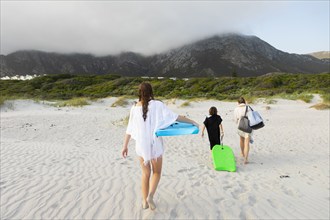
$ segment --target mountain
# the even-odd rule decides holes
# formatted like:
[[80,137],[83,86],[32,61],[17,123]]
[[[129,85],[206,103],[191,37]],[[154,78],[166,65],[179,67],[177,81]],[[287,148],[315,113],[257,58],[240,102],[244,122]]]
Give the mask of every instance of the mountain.
[[330,51],[319,51],[321,52],[316,52],[308,54],[309,55],[310,55],[316,58],[321,59],[330,59]]
[[18,51],[5,56],[1,54],[1,76],[54,74],[59,73],[82,74],[100,74],[115,73],[126,76],[168,76],[183,77],[206,76],[230,76],[233,74],[240,76],[256,76],[274,72],[307,73],[311,73],[330,72],[329,68],[330,60],[321,60],[309,55],[290,54],[276,49],[264,41],[255,36],[249,36],[234,34],[228,34],[226,35],[216,36],[190,44],[162,53],[150,56],[144,56],[140,54],[128,52],[117,55],[113,55],[98,57],[88,54],[68,54],[48,53],[40,51]]
[[119,73],[125,75],[143,75],[148,64],[144,62],[145,58],[143,56],[133,53],[125,53],[115,56],[96,57],[89,54],[68,54],[48,53],[40,51],[18,51],[5,56],[1,55],[1,77],[5,76],[22,75],[34,75],[66,73],[75,74],[94,74]]

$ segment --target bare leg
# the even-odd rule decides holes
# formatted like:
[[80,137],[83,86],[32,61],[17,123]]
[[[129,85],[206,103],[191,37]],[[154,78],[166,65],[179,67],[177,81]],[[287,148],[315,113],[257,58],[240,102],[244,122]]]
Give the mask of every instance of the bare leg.
[[244,141],[244,164],[247,164],[248,162],[249,147],[249,143],[250,139],[249,137],[246,137]]
[[244,157],[245,153],[244,155],[244,150],[245,138],[244,138],[240,136],[240,141],[241,155],[242,156]]
[[153,174],[151,178],[150,186],[149,190],[149,194],[147,198],[147,201],[149,205],[152,210],[156,208],[155,204],[153,200],[153,197],[157,188],[159,182],[161,177],[162,163],[162,158],[160,157],[156,159],[158,160],[153,160],[151,161],[152,165]]
[[149,190],[149,184],[151,169],[150,164],[146,165],[145,166],[144,161],[142,157],[139,157],[141,167],[142,171],[141,187],[142,195],[142,206],[145,210],[146,209],[149,207],[147,202],[147,198]]

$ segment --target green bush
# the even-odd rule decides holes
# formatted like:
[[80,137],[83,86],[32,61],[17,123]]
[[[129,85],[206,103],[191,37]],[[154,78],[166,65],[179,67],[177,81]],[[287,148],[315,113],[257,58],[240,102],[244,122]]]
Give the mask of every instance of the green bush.
[[[188,80],[179,79],[175,80],[168,78],[159,79],[155,78],[149,78],[146,80],[153,85],[154,93],[155,97],[176,98],[188,99],[196,97],[203,98],[210,98],[222,100],[236,100],[239,96],[254,97],[270,97],[278,95],[285,96],[296,99],[301,99],[306,101],[310,100],[310,94],[314,93],[325,94],[330,94],[330,73],[316,74],[288,74],[281,74],[268,75],[257,77],[223,77],[215,78],[211,77],[207,78],[191,78]],[[139,77],[124,77],[109,74],[105,75],[80,75],[61,74],[57,75],[49,75],[35,78],[31,80],[22,81],[16,80],[0,80],[0,88],[1,96],[14,96],[24,98],[54,99],[63,100],[67,100],[78,97],[98,98],[102,98],[110,96],[137,96],[138,85],[147,79]],[[329,100],[328,96],[324,94],[326,100]]]

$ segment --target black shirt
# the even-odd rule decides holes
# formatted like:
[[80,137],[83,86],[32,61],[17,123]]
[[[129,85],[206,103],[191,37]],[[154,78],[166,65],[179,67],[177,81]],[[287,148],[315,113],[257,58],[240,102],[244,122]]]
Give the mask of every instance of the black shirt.
[[206,118],[204,122],[204,124],[207,130],[210,143],[210,148],[212,149],[214,145],[219,144],[220,144],[220,129],[219,127],[222,121],[222,118],[218,115],[213,115],[211,116]]

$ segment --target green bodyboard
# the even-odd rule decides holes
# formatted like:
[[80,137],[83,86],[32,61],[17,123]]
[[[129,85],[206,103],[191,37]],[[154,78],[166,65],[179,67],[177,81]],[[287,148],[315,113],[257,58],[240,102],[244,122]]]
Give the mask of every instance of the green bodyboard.
[[223,145],[215,145],[212,149],[212,156],[215,170],[220,171],[224,171],[235,172],[236,170],[236,164],[234,155],[232,150],[230,147]]

